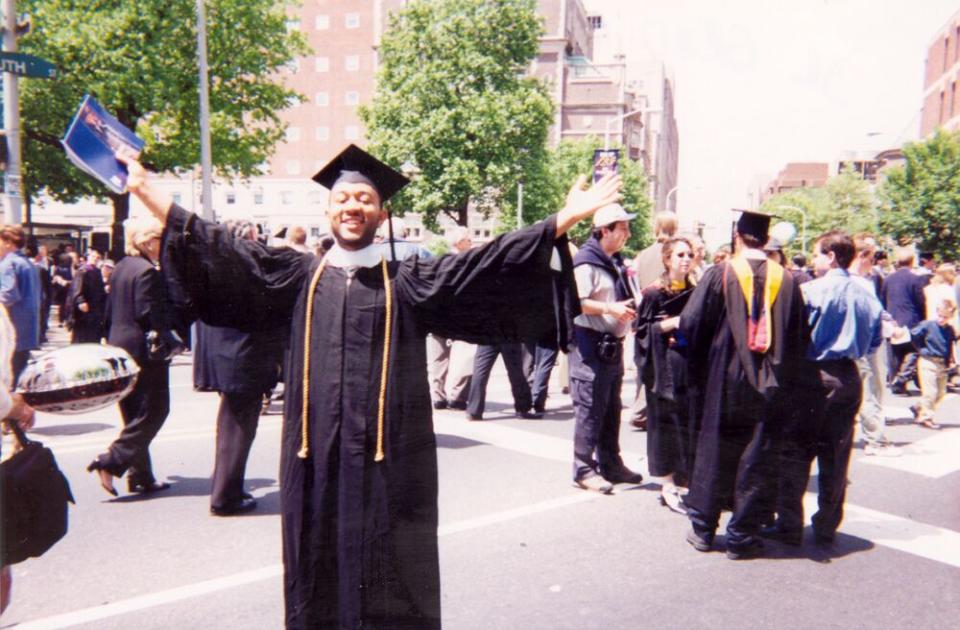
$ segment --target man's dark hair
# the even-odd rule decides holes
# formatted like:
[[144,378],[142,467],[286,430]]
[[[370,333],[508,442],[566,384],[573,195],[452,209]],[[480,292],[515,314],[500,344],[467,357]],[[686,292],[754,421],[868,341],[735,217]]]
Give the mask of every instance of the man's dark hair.
[[918,254],[921,264],[933,261],[935,256],[933,252],[922,252]]
[[797,267],[802,269],[806,267],[807,263],[807,257],[802,253],[798,253],[793,255],[791,259],[793,264]]
[[761,239],[753,235],[749,234],[739,234],[740,237],[745,247],[752,249],[761,249],[766,243],[766,239]]
[[826,253],[833,252],[838,266],[843,269],[847,269],[850,265],[855,255],[855,248],[853,240],[844,230],[835,229],[824,233],[817,240],[821,252]]

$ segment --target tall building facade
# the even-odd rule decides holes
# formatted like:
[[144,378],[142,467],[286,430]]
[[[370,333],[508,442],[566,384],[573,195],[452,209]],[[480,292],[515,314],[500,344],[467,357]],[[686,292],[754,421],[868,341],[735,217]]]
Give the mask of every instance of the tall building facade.
[[952,130],[960,129],[960,101],[958,101],[958,81],[960,81],[960,11],[958,11],[937,32],[928,46],[925,67],[923,102],[920,130],[920,137],[925,138],[933,134],[937,128]]
[[[313,174],[348,143],[366,145],[365,130],[358,116],[358,106],[369,103],[375,91],[379,41],[388,24],[390,14],[403,7],[409,0],[306,0],[291,14],[287,27],[303,34],[312,52],[294,61],[281,73],[285,83],[305,97],[280,114],[287,127],[286,136],[257,176],[244,181],[215,178],[211,203],[219,219],[248,218],[268,226],[273,232],[291,224],[303,225],[313,238],[329,231],[324,212],[328,192],[310,180]],[[548,140],[554,146],[564,138],[607,137],[612,146],[621,145],[630,157],[642,162],[650,178],[652,196],[659,210],[676,178],[676,124],[672,114],[672,83],[663,74],[655,81],[633,77],[624,55],[606,55],[603,60],[594,59],[594,33],[604,28],[602,15],[589,13],[581,0],[537,0],[545,29],[538,54],[529,71],[547,82],[555,104],[555,117]],[[90,202],[69,207],[45,201],[47,214],[71,222],[109,224],[110,207]],[[200,210],[200,179],[196,171],[191,177],[163,177],[157,184],[170,192],[176,202],[191,210]],[[497,220],[472,212],[469,221],[475,240],[488,240],[494,232]],[[405,215],[414,241],[428,236],[418,215]],[[641,94],[636,86],[649,84],[656,88]],[[440,216],[442,228],[447,217]]]

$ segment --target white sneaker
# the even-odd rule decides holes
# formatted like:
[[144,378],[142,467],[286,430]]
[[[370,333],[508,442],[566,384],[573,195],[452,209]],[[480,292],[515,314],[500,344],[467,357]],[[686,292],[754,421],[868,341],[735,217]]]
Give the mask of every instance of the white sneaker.
[[869,443],[864,448],[865,455],[869,456],[892,457],[898,457],[902,455],[902,449],[892,444],[886,443],[881,443],[877,444]]

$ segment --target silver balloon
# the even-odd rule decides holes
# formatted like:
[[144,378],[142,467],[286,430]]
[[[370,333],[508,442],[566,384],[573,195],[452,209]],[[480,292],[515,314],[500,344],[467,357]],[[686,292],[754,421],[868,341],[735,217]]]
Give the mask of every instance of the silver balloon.
[[135,360],[124,350],[114,346],[94,344],[75,344],[49,352],[30,362],[18,379],[17,390],[28,404],[38,411],[65,414],[83,413],[106,407],[123,399],[134,388],[140,370]]

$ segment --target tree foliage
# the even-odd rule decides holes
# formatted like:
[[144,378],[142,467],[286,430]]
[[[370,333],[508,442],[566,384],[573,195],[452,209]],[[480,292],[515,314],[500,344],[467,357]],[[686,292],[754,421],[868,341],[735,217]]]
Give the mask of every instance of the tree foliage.
[[392,17],[381,42],[377,89],[371,104],[359,110],[368,130],[369,150],[391,164],[415,163],[421,173],[394,202],[395,208],[422,213],[426,226],[435,230],[437,213],[444,212],[465,226],[469,201],[486,208],[496,206],[503,191],[514,186],[524,172],[540,161],[553,110],[546,87],[538,80],[523,75],[537,53],[542,27],[535,0],[414,0]]
[[[24,136],[24,185],[28,194],[43,191],[68,203],[85,196],[110,197],[119,211],[126,206],[127,195],[115,196],[67,161],[59,140],[84,94],[92,94],[123,123],[147,141],[143,159],[154,171],[165,172],[193,166],[199,162],[199,109],[195,3],[191,0],[142,0],[134,3],[121,0],[20,0],[19,10],[32,14],[33,30],[18,42],[22,51],[53,61],[59,72],[55,80],[24,80],[21,95]],[[207,20],[212,152],[215,166],[222,175],[252,176],[284,133],[278,114],[300,96],[283,86],[277,71],[307,49],[301,34],[286,29],[286,0],[207,0]]]
[[824,232],[833,229],[842,229],[852,235],[864,231],[874,233],[878,231],[876,203],[869,184],[852,168],[844,168],[841,173],[829,179],[823,188],[799,188],[778,194],[765,201],[761,206],[761,210],[778,216],[780,220],[792,222],[797,228],[797,240],[789,247],[790,251],[799,251],[801,247],[803,220],[802,214],[806,213],[806,245],[809,252],[813,239]]
[[924,250],[932,252],[940,258],[948,260],[960,260],[960,134],[939,131],[926,142],[908,143],[903,150],[906,164],[890,171],[881,189],[881,205],[880,222],[886,232],[902,243],[914,241]]
[[[580,175],[588,176],[588,183],[592,175],[594,150],[604,147],[601,138],[591,136],[580,140],[564,140],[556,147],[545,152],[545,159],[537,163],[529,170],[524,183],[523,210],[523,221],[526,225],[542,219],[562,208],[569,189]],[[638,214],[631,226],[631,236],[624,249],[626,255],[632,255],[652,242],[650,224],[652,203],[648,195],[647,180],[641,164],[621,155],[618,169],[623,178],[622,204],[628,212]],[[517,192],[514,188],[504,199],[503,212],[500,219],[502,229],[512,229],[516,227]],[[575,242],[582,243],[589,235],[591,228],[590,221],[583,221],[572,230],[571,235]]]

